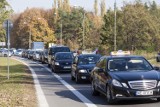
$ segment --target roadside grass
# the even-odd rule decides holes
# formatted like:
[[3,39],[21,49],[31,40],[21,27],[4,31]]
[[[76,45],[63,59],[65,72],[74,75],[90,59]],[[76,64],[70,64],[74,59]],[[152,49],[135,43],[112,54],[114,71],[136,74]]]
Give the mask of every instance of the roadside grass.
[[37,107],[37,102],[34,85],[33,79],[31,74],[28,68],[29,67],[27,67],[21,63],[10,58],[10,71],[9,75],[10,76],[9,80],[7,77],[8,73],[7,66],[7,58],[1,57],[0,58],[0,107]]

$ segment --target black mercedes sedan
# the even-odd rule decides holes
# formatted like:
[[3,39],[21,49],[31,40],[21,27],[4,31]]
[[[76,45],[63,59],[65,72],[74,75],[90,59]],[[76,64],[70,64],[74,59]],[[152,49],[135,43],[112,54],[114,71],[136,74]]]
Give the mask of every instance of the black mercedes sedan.
[[128,55],[126,56],[105,56],[101,58],[94,68],[91,73],[92,88],[92,95],[96,96],[100,94],[100,93],[104,94],[107,98],[108,105],[114,103],[119,100],[144,99],[157,98],[158,102],[160,99],[160,72],[158,67],[153,67],[144,57],[140,56],[134,56]]
[[88,81],[90,81],[90,73],[94,67],[96,63],[100,58],[101,56],[97,54],[81,54],[77,56],[74,58],[74,61],[72,65],[71,78],[71,80],[75,80],[76,82],[77,83],[78,83],[85,80]]
[[73,54],[70,52],[58,52],[58,54],[57,52],[53,58],[53,60],[51,64],[51,68],[53,72],[69,72],[67,71],[71,72],[71,66],[73,62]]

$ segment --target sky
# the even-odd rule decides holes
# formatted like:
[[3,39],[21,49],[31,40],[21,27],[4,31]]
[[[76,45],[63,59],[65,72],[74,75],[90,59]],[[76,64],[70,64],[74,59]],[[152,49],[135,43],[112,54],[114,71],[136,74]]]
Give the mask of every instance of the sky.
[[[11,6],[15,13],[23,12],[27,7],[30,8],[35,7],[47,9],[51,9],[53,5],[54,0],[7,0],[8,2]],[[89,11],[93,11],[94,0],[70,0],[71,7],[72,6],[80,6],[84,8],[85,8],[85,10]],[[113,8],[115,0],[105,0],[106,2],[106,6],[107,10],[109,8]],[[117,6],[119,7],[123,6],[123,1],[130,2],[136,1],[134,0],[116,0],[117,2]],[[154,0],[159,6],[160,4],[160,0]],[[153,0],[143,0],[141,1],[146,2],[153,1]],[[99,1],[99,5],[101,0],[97,0]]]

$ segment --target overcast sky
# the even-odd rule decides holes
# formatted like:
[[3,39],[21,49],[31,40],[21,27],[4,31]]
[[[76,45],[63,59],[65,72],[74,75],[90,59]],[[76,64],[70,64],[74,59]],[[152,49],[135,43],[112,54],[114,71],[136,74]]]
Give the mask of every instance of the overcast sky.
[[[18,13],[16,12],[23,12],[27,7],[31,8],[33,7],[37,7],[47,9],[51,9],[53,5],[54,0],[7,0],[8,2],[11,6],[14,11],[14,12]],[[70,4],[73,6],[76,6],[74,5],[84,7],[85,9],[89,11],[93,11],[94,0],[70,0]],[[106,0],[106,4],[107,10],[109,7],[113,8],[115,0]],[[136,0],[116,0],[117,2],[118,7],[121,7],[123,5],[123,1],[132,2]],[[158,5],[160,4],[160,0],[155,0]],[[154,1],[152,0],[141,0],[145,2],[152,1]],[[101,0],[97,0],[99,1],[99,5]]]

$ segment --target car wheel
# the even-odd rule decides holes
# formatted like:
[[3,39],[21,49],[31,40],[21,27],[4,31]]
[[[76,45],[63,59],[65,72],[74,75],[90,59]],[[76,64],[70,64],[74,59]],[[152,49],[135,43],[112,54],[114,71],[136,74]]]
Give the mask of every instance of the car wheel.
[[160,100],[160,98],[157,98],[158,103]]
[[76,75],[76,82],[77,84],[81,82],[80,81],[77,74]]
[[95,88],[94,81],[92,79],[92,83],[91,90],[93,96],[98,96],[100,94]]
[[51,69],[53,73],[55,71],[51,65]]
[[107,86],[107,87],[106,91],[107,89],[106,93],[107,103],[109,104],[113,104],[114,102],[112,94],[109,86]]
[[41,61],[43,65],[44,64],[45,64],[43,60]]
[[51,66],[51,64],[48,64],[49,69]]
[[157,62],[159,62],[158,56],[156,59]]

